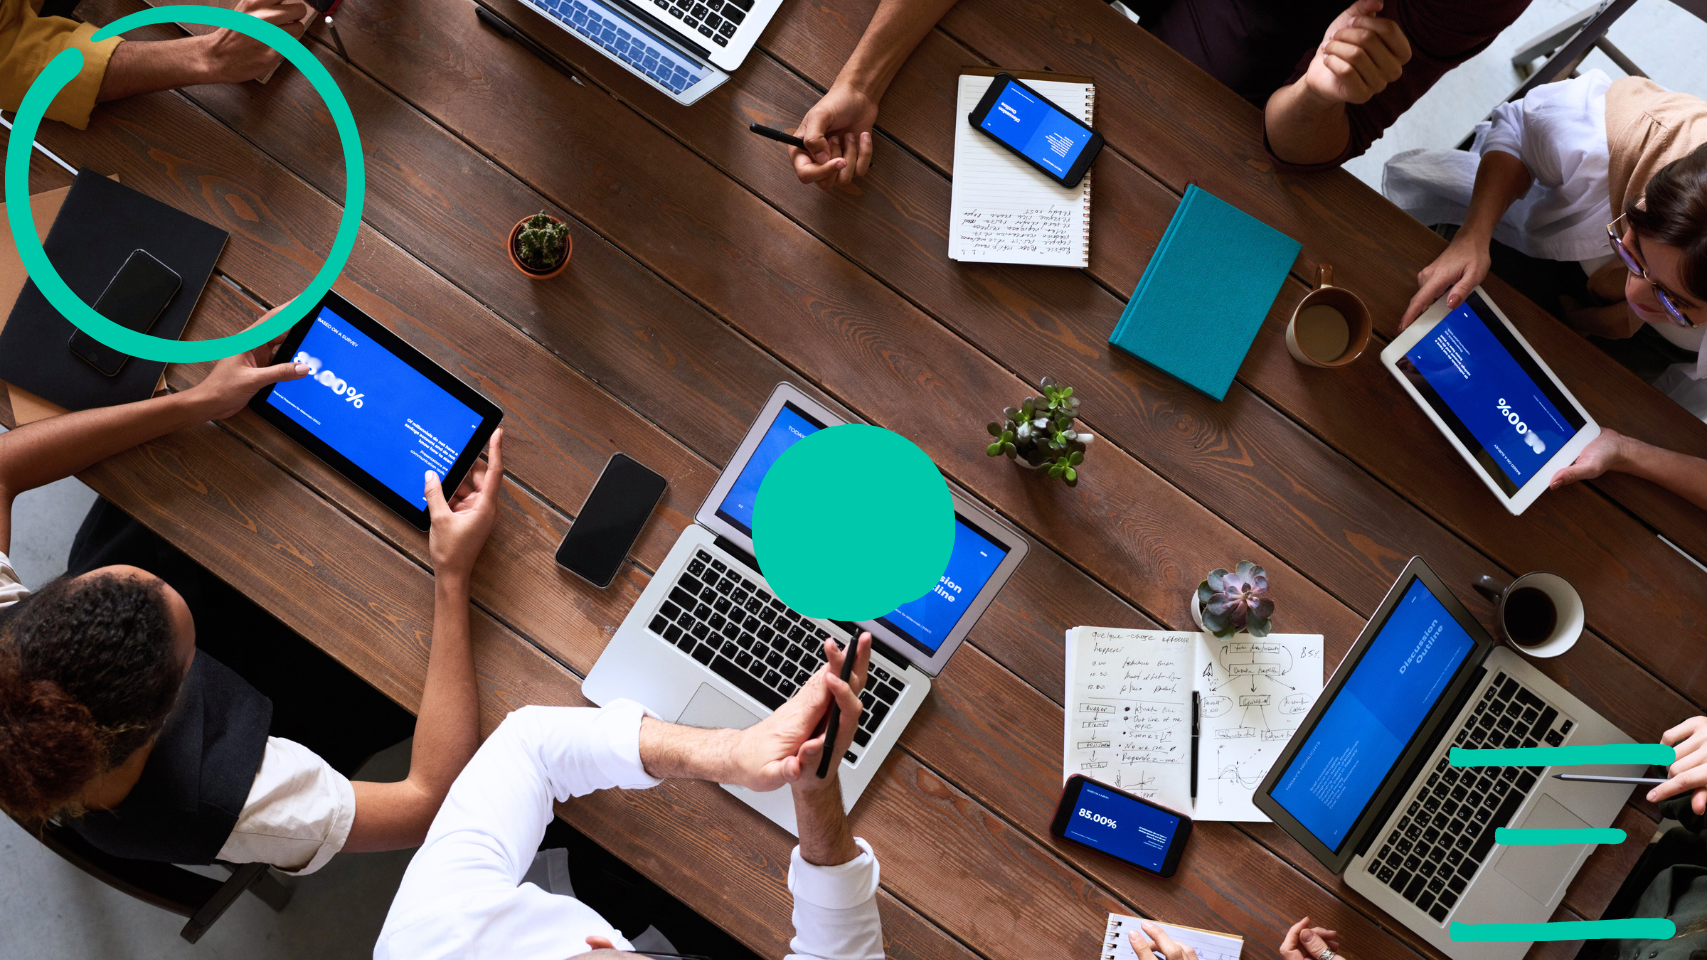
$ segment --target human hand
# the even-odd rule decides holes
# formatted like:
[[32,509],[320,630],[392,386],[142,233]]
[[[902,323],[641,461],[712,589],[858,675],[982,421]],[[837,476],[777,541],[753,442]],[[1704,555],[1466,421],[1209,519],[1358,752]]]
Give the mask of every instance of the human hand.
[[1338,951],[1337,931],[1311,925],[1310,917],[1304,917],[1290,927],[1279,949],[1282,960],[1320,960],[1322,953],[1326,950]]
[[868,171],[874,148],[872,131],[878,111],[877,101],[865,92],[851,85],[838,82],[807,112],[795,134],[806,142],[805,149],[790,147],[789,154],[799,180],[804,184],[815,184],[827,191],[833,187],[850,185],[855,177],[862,176]]
[[1146,920],[1141,922],[1139,931],[1133,931],[1128,934],[1129,943],[1135,955],[1142,960],[1146,960],[1158,954],[1166,960],[1197,960],[1197,955],[1192,947],[1181,945],[1171,939],[1165,931],[1151,921]]
[[433,471],[425,472],[425,491],[431,523],[429,538],[429,552],[436,578],[453,577],[466,582],[495,521],[499,488],[502,480],[501,440],[504,430],[500,426],[490,437],[487,461],[477,461],[449,501],[444,498],[440,477]]
[[1549,489],[1556,489],[1573,482],[1595,478],[1610,470],[1617,470],[1624,460],[1629,439],[1608,428],[1602,428],[1600,433],[1578,456],[1572,464],[1555,472],[1549,483]]
[[815,770],[825,747],[825,732],[818,729],[825,720],[832,698],[842,708],[833,755],[840,758],[852,742],[862,707],[858,695],[866,681],[871,639],[870,632],[861,633],[855,651],[855,666],[848,683],[839,679],[844,656],[834,639],[824,641],[828,662],[796,694],[767,718],[742,731],[733,751],[730,778],[726,780],[763,793],[791,783],[799,790],[815,790],[836,784],[839,764],[832,764],[830,775],[819,781]]
[[1365,103],[1401,76],[1403,66],[1412,56],[1411,46],[1396,21],[1375,16],[1383,7],[1383,0],[1357,0],[1331,23],[1303,78],[1305,87],[1319,98],[1332,102],[1354,104]]
[[[266,344],[218,361],[204,379],[186,392],[204,407],[207,419],[225,419],[240,412],[256,392],[268,385],[298,379],[310,372],[306,364],[288,362],[270,363],[278,344],[288,335],[288,331]],[[266,312],[247,330],[263,323],[284,308],[289,302]]]
[[1419,291],[1413,296],[1399,324],[1401,330],[1407,328],[1445,292],[1449,310],[1458,306],[1487,275],[1491,264],[1488,240],[1478,235],[1471,235],[1461,230],[1441,254],[1418,274]]
[[[221,28],[203,36],[203,71],[208,83],[235,83],[255,79],[263,75],[282,59],[282,55],[265,44],[230,29]],[[313,8],[304,0],[239,0],[234,8],[237,12],[249,14],[284,30],[292,36],[300,38],[306,30],[314,14]]]
[[1688,792],[1693,792],[1691,807],[1697,815],[1707,814],[1707,716],[1696,716],[1665,732],[1660,742],[1676,747],[1676,761],[1668,767],[1669,780],[1654,787],[1647,794],[1649,802],[1657,802]]

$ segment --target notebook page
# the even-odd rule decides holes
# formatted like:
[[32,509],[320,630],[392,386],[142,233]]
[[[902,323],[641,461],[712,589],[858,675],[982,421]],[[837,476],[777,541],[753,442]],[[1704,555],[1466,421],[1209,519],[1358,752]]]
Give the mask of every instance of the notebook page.
[[[966,117],[976,108],[994,78],[964,74],[959,78],[948,257],[961,261],[1087,267],[1089,260],[1090,173],[1073,190],[1067,190],[974,129]],[[1071,115],[1090,122],[1094,85],[1074,82],[1026,80],[1027,84]]]
[[[1199,960],[1238,960],[1242,951],[1243,938],[1199,929],[1151,921],[1177,943],[1191,947],[1196,951]],[[1101,955],[1102,960],[1156,960],[1157,955],[1153,953],[1150,957],[1138,958],[1130,943],[1128,933],[1139,928],[1140,918],[1110,913]]]
[[1078,773],[1177,810],[1190,811],[1191,699],[1197,637],[1195,633],[1080,627],[1068,632],[1064,778]]
[[1199,781],[1194,816],[1200,820],[1269,821],[1250,799],[1323,688],[1323,635],[1271,634],[1260,639],[1243,634],[1224,640],[1204,632],[1198,635],[1196,687],[1200,695]]

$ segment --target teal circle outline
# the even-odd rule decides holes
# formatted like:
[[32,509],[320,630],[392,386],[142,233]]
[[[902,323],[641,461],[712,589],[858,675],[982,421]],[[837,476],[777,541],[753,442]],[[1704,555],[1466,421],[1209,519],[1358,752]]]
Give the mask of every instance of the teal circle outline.
[[5,157],[4,188],[8,224],[22,264],[45,298],[74,326],[112,349],[145,360],[188,363],[222,359],[263,345],[303,319],[333,285],[354,247],[365,199],[365,167],[359,136],[348,103],[330,74],[295,36],[254,16],[219,7],[180,5],[152,8],[127,15],[94,32],[91,39],[98,42],[137,27],[163,23],[196,23],[231,29],[269,46],[298,68],[322,97],[339,134],[346,168],[346,189],[343,215],[326,261],[304,291],[269,320],[255,327],[227,337],[197,341],[171,340],[130,330],[100,315],[67,287],[46,256],[33,224],[28,187],[28,172],[31,147],[49,104],[84,67],[83,53],[73,46],[61,51],[33,81],[15,115]]

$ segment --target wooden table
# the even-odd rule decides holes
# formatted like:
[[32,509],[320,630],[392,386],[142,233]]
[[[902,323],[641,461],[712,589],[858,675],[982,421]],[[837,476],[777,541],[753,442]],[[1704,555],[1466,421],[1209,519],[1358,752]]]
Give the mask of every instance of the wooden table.
[[[778,380],[791,380],[919,443],[953,479],[1029,533],[1032,554],[973,632],[853,816],[884,862],[881,904],[892,957],[1092,958],[1111,909],[1245,934],[1249,956],[1266,958],[1300,915],[1334,927],[1356,960],[1436,954],[1344,886],[1273,825],[1201,824],[1178,877],[1163,883],[1050,839],[1046,825],[1060,786],[1064,630],[1077,624],[1185,627],[1188,595],[1205,570],[1248,558],[1268,567],[1283,630],[1323,632],[1337,662],[1407,559],[1421,553],[1484,619],[1491,610],[1467,585],[1479,574],[1555,569],[1584,593],[1591,627],[1572,652],[1540,667],[1637,739],[1648,741],[1707,702],[1700,642],[1707,578],[1655,535],[1707,557],[1707,523],[1696,509],[1641,481],[1616,476],[1546,496],[1522,518],[1507,517],[1370,355],[1341,371],[1306,369],[1286,356],[1282,326],[1322,260],[1371,304],[1384,343],[1440,240],[1345,173],[1279,176],[1261,152],[1257,112],[1096,0],[963,0],[912,56],[885,101],[874,173],[848,194],[798,186],[779,147],[742,130],[748,120],[792,127],[850,53],[877,0],[790,0],[734,79],[692,108],[677,106],[511,0],[487,1],[575,66],[578,84],[480,26],[466,0],[351,0],[338,17],[350,63],[318,37],[311,45],[351,101],[367,155],[366,222],[337,289],[503,405],[509,415],[504,512],[476,576],[474,624],[486,728],[523,703],[580,704],[579,684]],[[247,413],[165,437],[89,470],[83,478],[405,705],[417,704],[432,624],[425,538]],[[304,287],[328,250],[343,196],[342,156],[326,110],[307,82],[287,66],[270,83],[198,88],[104,105],[84,134],[51,123],[41,137],[55,151],[232,231],[189,335],[226,335]],[[1098,79],[1098,124],[1110,145],[1096,164],[1092,265],[1087,271],[955,264],[945,258],[955,74],[969,63],[1088,74]],[[1216,404],[1104,343],[1189,179],[1303,241],[1303,252],[1226,401]],[[765,956],[784,954],[790,933],[786,835],[711,785],[671,784],[650,792],[606,792],[561,807],[565,817]],[[1603,425],[1707,455],[1707,428],[1492,278],[1489,290]],[[671,491],[614,586],[601,593],[555,568],[550,554],[609,455],[620,449],[668,475]],[[1049,374],[1077,388],[1098,444],[1076,490],[1041,482],[983,454],[983,424]],[[1597,851],[1571,887],[1557,918],[1597,917],[1653,830],[1656,811],[1634,803],[1618,818],[1630,842]],[[541,208],[569,220],[576,252],[567,272],[543,284],[519,277],[501,250],[512,223]],[[79,13],[102,24],[136,8],[138,0],[88,0]],[[34,189],[63,185],[65,174],[38,161]],[[196,383],[203,369],[172,367],[173,387]],[[1531,953],[1561,959],[1576,945],[1553,943]]]

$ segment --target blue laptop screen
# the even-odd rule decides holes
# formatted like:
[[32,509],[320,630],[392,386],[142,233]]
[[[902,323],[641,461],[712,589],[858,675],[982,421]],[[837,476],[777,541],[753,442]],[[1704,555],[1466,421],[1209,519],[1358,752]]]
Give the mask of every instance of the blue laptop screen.
[[1475,642],[1421,580],[1414,580],[1329,706],[1306,738],[1269,795],[1328,848],[1337,850],[1472,650]]
[[[967,606],[981,591],[1007,554],[1008,550],[957,515],[954,542],[949,565],[936,586],[919,599],[903,605],[877,621],[928,654],[935,654],[960,620]],[[824,427],[794,405],[786,402],[760,440],[715,514],[750,537],[754,503],[760,484],[771,465],[793,444]]]

